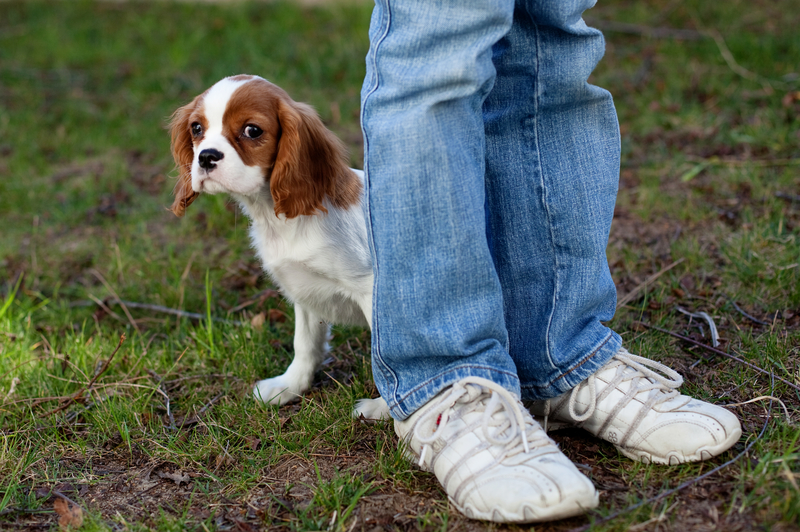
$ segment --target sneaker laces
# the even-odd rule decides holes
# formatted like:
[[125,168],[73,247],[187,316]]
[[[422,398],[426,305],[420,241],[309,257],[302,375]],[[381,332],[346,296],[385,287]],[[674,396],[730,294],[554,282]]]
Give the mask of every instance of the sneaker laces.
[[[517,437],[521,437],[521,441],[524,452],[529,453],[531,443],[538,447],[549,440],[542,431],[543,438],[535,438],[533,442],[529,442],[525,419],[521,405],[513,394],[501,386],[489,380],[478,377],[468,377],[454,384],[448,393],[441,398],[437,404],[420,417],[413,430],[413,436],[423,445],[418,464],[423,466],[427,453],[436,440],[443,437],[457,402],[465,396],[469,397],[474,396],[474,401],[487,392],[491,395],[485,406],[480,425],[486,440],[492,444],[502,446],[510,445]],[[436,427],[428,437],[421,434],[422,427],[429,427],[432,423]],[[505,438],[498,436],[506,432]],[[499,413],[506,413],[501,416],[495,416]]]
[[[674,370],[660,363],[629,353],[625,348],[620,348],[607,365],[601,371],[617,368],[614,376],[604,389],[597,393],[596,379],[594,373],[579,384],[569,393],[568,410],[570,418],[579,426],[594,414],[597,403],[603,400],[615,389],[622,391],[621,384],[630,381],[630,386],[622,399],[617,403],[598,432],[603,433],[620,412],[624,408],[640,394],[650,392],[628,430],[618,444],[623,447],[631,435],[653,407],[681,396],[677,390],[683,383],[683,377]],[[589,404],[584,412],[578,414],[576,402],[579,394],[586,387],[589,391]],[[553,415],[564,406],[563,400],[551,411],[550,399],[545,402],[545,431],[548,416]],[[691,397],[685,397],[685,401],[675,406],[676,409],[690,402]]]

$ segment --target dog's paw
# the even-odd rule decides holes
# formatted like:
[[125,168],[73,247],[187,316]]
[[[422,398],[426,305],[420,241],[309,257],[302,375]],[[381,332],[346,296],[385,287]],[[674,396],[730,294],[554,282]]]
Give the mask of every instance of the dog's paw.
[[355,407],[352,413],[354,418],[361,418],[362,415],[364,419],[373,420],[377,420],[381,419],[388,420],[391,418],[388,405],[382,397],[375,399],[361,399],[356,402]]
[[276,377],[262,380],[257,382],[253,390],[253,395],[256,400],[267,404],[282,405],[298,400],[307,389],[300,386],[293,382],[284,375]]

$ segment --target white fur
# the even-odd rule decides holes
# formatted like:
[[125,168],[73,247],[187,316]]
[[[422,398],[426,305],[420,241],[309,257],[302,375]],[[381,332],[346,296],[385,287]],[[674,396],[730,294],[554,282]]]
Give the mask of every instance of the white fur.
[[226,78],[213,86],[203,99],[205,117],[208,121],[208,127],[200,144],[195,147],[195,156],[205,149],[212,148],[219,150],[225,157],[211,170],[206,170],[200,167],[197,156],[192,160],[192,187],[195,192],[224,193],[247,195],[257,195],[264,185],[264,169],[244,165],[237,152],[222,134],[224,112],[228,101],[236,89],[251,80],[236,81]]
[[[228,193],[235,198],[251,221],[250,235],[252,243],[264,267],[286,297],[294,303],[295,311],[294,359],[283,375],[259,381],[253,391],[254,397],[263,402],[281,405],[296,399],[311,387],[315,370],[324,359],[328,349],[327,341],[332,323],[363,325],[371,326],[373,275],[362,208],[359,204],[344,209],[325,203],[328,212],[288,219],[274,214],[274,203],[265,177],[267,169],[245,165],[236,151],[222,134],[222,120],[227,103],[236,88],[247,82],[224,79],[212,87],[204,96],[203,107],[208,126],[202,141],[196,148],[192,166],[192,187],[195,192]],[[389,418],[388,406],[382,398],[360,400],[352,414],[356,417],[363,416],[368,419]],[[199,167],[197,155],[206,148],[218,149],[225,157],[208,171]],[[363,185],[363,171],[352,170],[361,180]]]

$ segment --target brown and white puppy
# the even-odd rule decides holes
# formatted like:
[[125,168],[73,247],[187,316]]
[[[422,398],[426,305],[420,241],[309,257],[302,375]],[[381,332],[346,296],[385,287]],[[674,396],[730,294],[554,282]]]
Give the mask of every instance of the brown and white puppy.
[[[310,388],[316,368],[325,359],[331,323],[371,325],[373,274],[362,207],[364,184],[363,172],[348,168],[344,145],[324,126],[312,107],[293,101],[282,89],[258,76],[240,75],[221,80],[174,113],[171,122],[172,153],[179,170],[172,211],[180,217],[200,193],[229,193],[251,220],[250,237],[263,266],[287,298],[295,304],[294,359],[283,375],[259,381],[252,392],[257,400],[282,405],[297,398]],[[388,417],[388,408],[383,398],[359,401],[353,414],[370,418]]]

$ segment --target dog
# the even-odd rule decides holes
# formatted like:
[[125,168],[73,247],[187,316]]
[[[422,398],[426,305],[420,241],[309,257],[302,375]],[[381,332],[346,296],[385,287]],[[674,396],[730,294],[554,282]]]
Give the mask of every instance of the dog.
[[[297,399],[311,387],[315,371],[326,356],[331,323],[371,326],[373,274],[363,208],[365,183],[363,172],[349,168],[343,143],[326,128],[311,106],[293,101],[283,89],[258,76],[238,75],[220,81],[173,113],[170,123],[171,151],[179,172],[171,211],[180,218],[200,193],[226,193],[236,200],[251,222],[250,237],[261,264],[283,294],[295,305],[294,359],[283,374],[257,382],[252,392],[256,400],[280,406]],[[358,400],[353,415],[370,419],[389,418],[389,409],[383,398]]]

